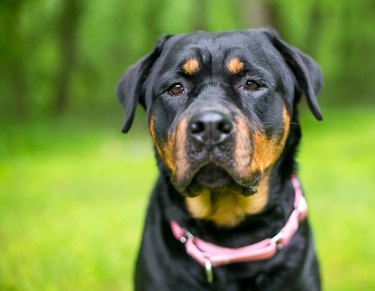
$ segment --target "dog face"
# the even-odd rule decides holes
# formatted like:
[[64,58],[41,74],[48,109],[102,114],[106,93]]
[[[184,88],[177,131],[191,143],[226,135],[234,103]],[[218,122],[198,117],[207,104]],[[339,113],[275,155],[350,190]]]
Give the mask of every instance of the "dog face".
[[119,84],[118,94],[126,110],[125,133],[130,127],[138,101],[147,109],[149,128],[158,156],[168,171],[172,183],[176,190],[185,195],[186,207],[194,218],[210,220],[221,226],[233,226],[241,222],[246,215],[258,213],[263,209],[268,200],[268,180],[270,172],[282,153],[289,134],[291,119],[301,92],[305,95],[311,110],[317,119],[322,119],[315,95],[320,88],[322,80],[320,70],[310,58],[286,44],[271,30],[250,30],[246,31],[215,33],[198,32],[193,34],[164,37],[150,54],[146,56],[128,70]]

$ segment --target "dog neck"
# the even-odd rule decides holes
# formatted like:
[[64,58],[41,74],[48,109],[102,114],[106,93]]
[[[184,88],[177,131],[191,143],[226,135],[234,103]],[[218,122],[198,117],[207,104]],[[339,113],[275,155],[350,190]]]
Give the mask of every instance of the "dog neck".
[[185,202],[187,209],[192,216],[197,219],[203,219],[211,221],[217,225],[223,227],[233,227],[241,223],[247,215],[252,215],[260,213],[267,204],[269,191],[268,187],[269,181],[269,175],[268,173],[260,179],[257,188],[257,192],[251,196],[246,196],[237,191],[229,189],[225,191],[217,193],[208,189],[203,189],[199,195],[195,197],[186,197]]
[[302,193],[299,182],[296,176],[292,176],[291,181],[294,191],[294,208],[283,228],[275,235],[271,238],[266,238],[257,243],[238,248],[231,248],[223,247],[204,241],[197,237],[188,230],[183,228],[175,221],[170,222],[171,229],[174,237],[184,245],[188,254],[196,261],[204,267],[208,273],[207,279],[212,282],[212,271],[211,266],[215,267],[234,263],[260,261],[268,259],[276,255],[277,251],[287,246],[289,242],[296,232],[300,222],[306,218],[307,212],[307,204]]

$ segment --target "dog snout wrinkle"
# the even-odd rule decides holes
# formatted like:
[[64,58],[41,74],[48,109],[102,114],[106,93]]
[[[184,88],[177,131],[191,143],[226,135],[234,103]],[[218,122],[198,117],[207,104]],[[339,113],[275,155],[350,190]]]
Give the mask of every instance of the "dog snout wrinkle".
[[228,139],[231,135],[234,129],[233,122],[230,116],[221,112],[215,111],[205,111],[194,115],[191,119],[189,126],[189,135],[197,142],[203,144],[210,144],[214,145],[222,143]]

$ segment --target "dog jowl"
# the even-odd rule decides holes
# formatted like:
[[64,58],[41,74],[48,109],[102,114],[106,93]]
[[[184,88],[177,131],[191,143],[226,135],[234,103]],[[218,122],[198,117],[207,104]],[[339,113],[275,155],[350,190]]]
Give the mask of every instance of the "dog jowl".
[[[301,134],[296,106],[301,98],[305,97],[312,113],[318,120],[322,119],[316,96],[322,84],[320,68],[311,58],[286,43],[272,30],[259,29],[255,30],[214,33],[201,32],[163,37],[152,51],[127,70],[118,86],[118,95],[125,108],[124,133],[130,129],[138,102],[146,109],[149,129],[154,144],[160,175],[153,192],[148,210],[142,242],[137,262],[135,280],[135,290],[320,290],[318,266],[308,223],[301,211],[297,193],[302,192],[297,185],[295,155]],[[249,251],[254,245],[262,255]],[[190,234],[178,236],[181,231]]]

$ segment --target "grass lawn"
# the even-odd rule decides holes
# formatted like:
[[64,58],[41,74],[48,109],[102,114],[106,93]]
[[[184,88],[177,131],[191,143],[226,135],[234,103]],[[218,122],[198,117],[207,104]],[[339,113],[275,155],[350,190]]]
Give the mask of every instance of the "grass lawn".
[[[157,173],[150,141],[144,128],[125,136],[120,134],[120,122],[106,120],[101,123],[83,119],[66,118],[57,120],[9,127],[0,132],[0,290],[132,290],[132,272],[143,223],[143,218],[149,194]],[[300,152],[300,173],[310,205],[310,219],[313,225],[324,279],[325,290],[375,290],[374,262],[375,256],[375,216],[374,212],[375,202],[375,109],[326,109],[324,122],[318,123],[308,114],[303,117],[304,137]]]

